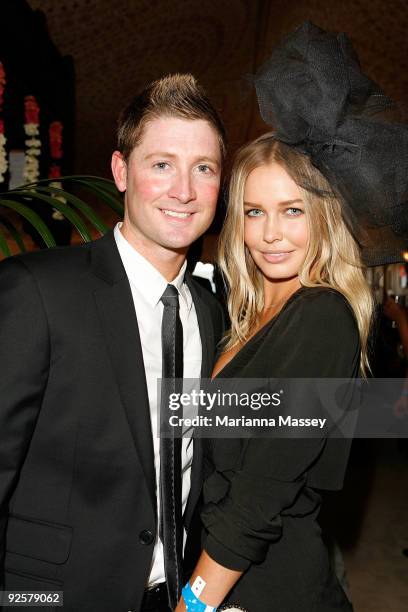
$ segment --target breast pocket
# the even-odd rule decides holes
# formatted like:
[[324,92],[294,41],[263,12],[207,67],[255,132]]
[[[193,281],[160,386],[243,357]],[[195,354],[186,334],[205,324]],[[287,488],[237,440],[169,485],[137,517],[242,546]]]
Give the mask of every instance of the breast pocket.
[[[62,581],[58,578],[61,573],[59,568],[68,561],[71,548],[73,529],[69,526],[41,521],[27,517],[10,515],[6,533],[5,582],[5,589],[25,592],[40,591],[45,591],[49,592],[62,591]],[[45,607],[36,607],[37,610],[54,610],[52,604]],[[55,610],[60,610],[60,607],[55,607]]]
[[55,564],[62,564],[66,562],[69,556],[72,539],[72,528],[64,525],[40,521],[21,516],[11,515],[8,522],[6,537],[6,552],[10,553],[25,556]]

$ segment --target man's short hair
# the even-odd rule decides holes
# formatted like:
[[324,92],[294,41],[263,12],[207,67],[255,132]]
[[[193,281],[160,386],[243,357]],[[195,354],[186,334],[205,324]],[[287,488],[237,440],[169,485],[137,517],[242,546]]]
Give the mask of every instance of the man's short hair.
[[171,74],[153,82],[131,101],[129,105],[122,111],[119,117],[117,135],[117,148],[122,154],[126,162],[134,148],[140,142],[144,128],[148,121],[160,117],[174,117],[192,120],[205,120],[214,128],[218,135],[220,144],[221,156],[225,157],[226,147],[226,133],[222,122],[203,89],[197,82],[192,74]]

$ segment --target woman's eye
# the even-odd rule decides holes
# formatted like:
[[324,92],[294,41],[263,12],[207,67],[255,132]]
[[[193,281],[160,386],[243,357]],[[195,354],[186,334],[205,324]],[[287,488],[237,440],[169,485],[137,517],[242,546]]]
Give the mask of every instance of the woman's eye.
[[250,217],[254,217],[261,216],[263,213],[263,211],[259,209],[249,209],[251,210],[247,210],[245,214]]
[[302,213],[303,215],[303,210],[295,207],[291,207],[285,210],[291,216],[300,216]]

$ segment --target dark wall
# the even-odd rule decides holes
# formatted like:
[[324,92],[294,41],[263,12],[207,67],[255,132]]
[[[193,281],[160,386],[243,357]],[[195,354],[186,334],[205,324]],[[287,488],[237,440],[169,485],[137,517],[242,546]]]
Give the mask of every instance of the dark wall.
[[6,73],[6,84],[4,106],[5,133],[8,149],[24,149],[24,96],[34,95],[40,107],[40,136],[42,144],[41,167],[41,176],[46,177],[48,173],[49,158],[48,135],[49,124],[53,121],[61,121],[64,127],[63,136],[63,147],[62,172],[66,173],[72,171],[73,161],[74,118],[74,70],[72,58],[68,56],[62,56],[50,38],[47,29],[46,17],[42,12],[33,10],[25,0],[1,0],[0,5],[0,59],[3,63]]

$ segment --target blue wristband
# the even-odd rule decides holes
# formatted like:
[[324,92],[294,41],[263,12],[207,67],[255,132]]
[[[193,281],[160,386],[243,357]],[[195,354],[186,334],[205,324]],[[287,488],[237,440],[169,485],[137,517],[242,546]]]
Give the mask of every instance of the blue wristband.
[[216,612],[217,608],[207,605],[203,602],[194,594],[192,590],[189,582],[188,581],[182,590],[182,596],[184,600],[186,606],[187,612]]

